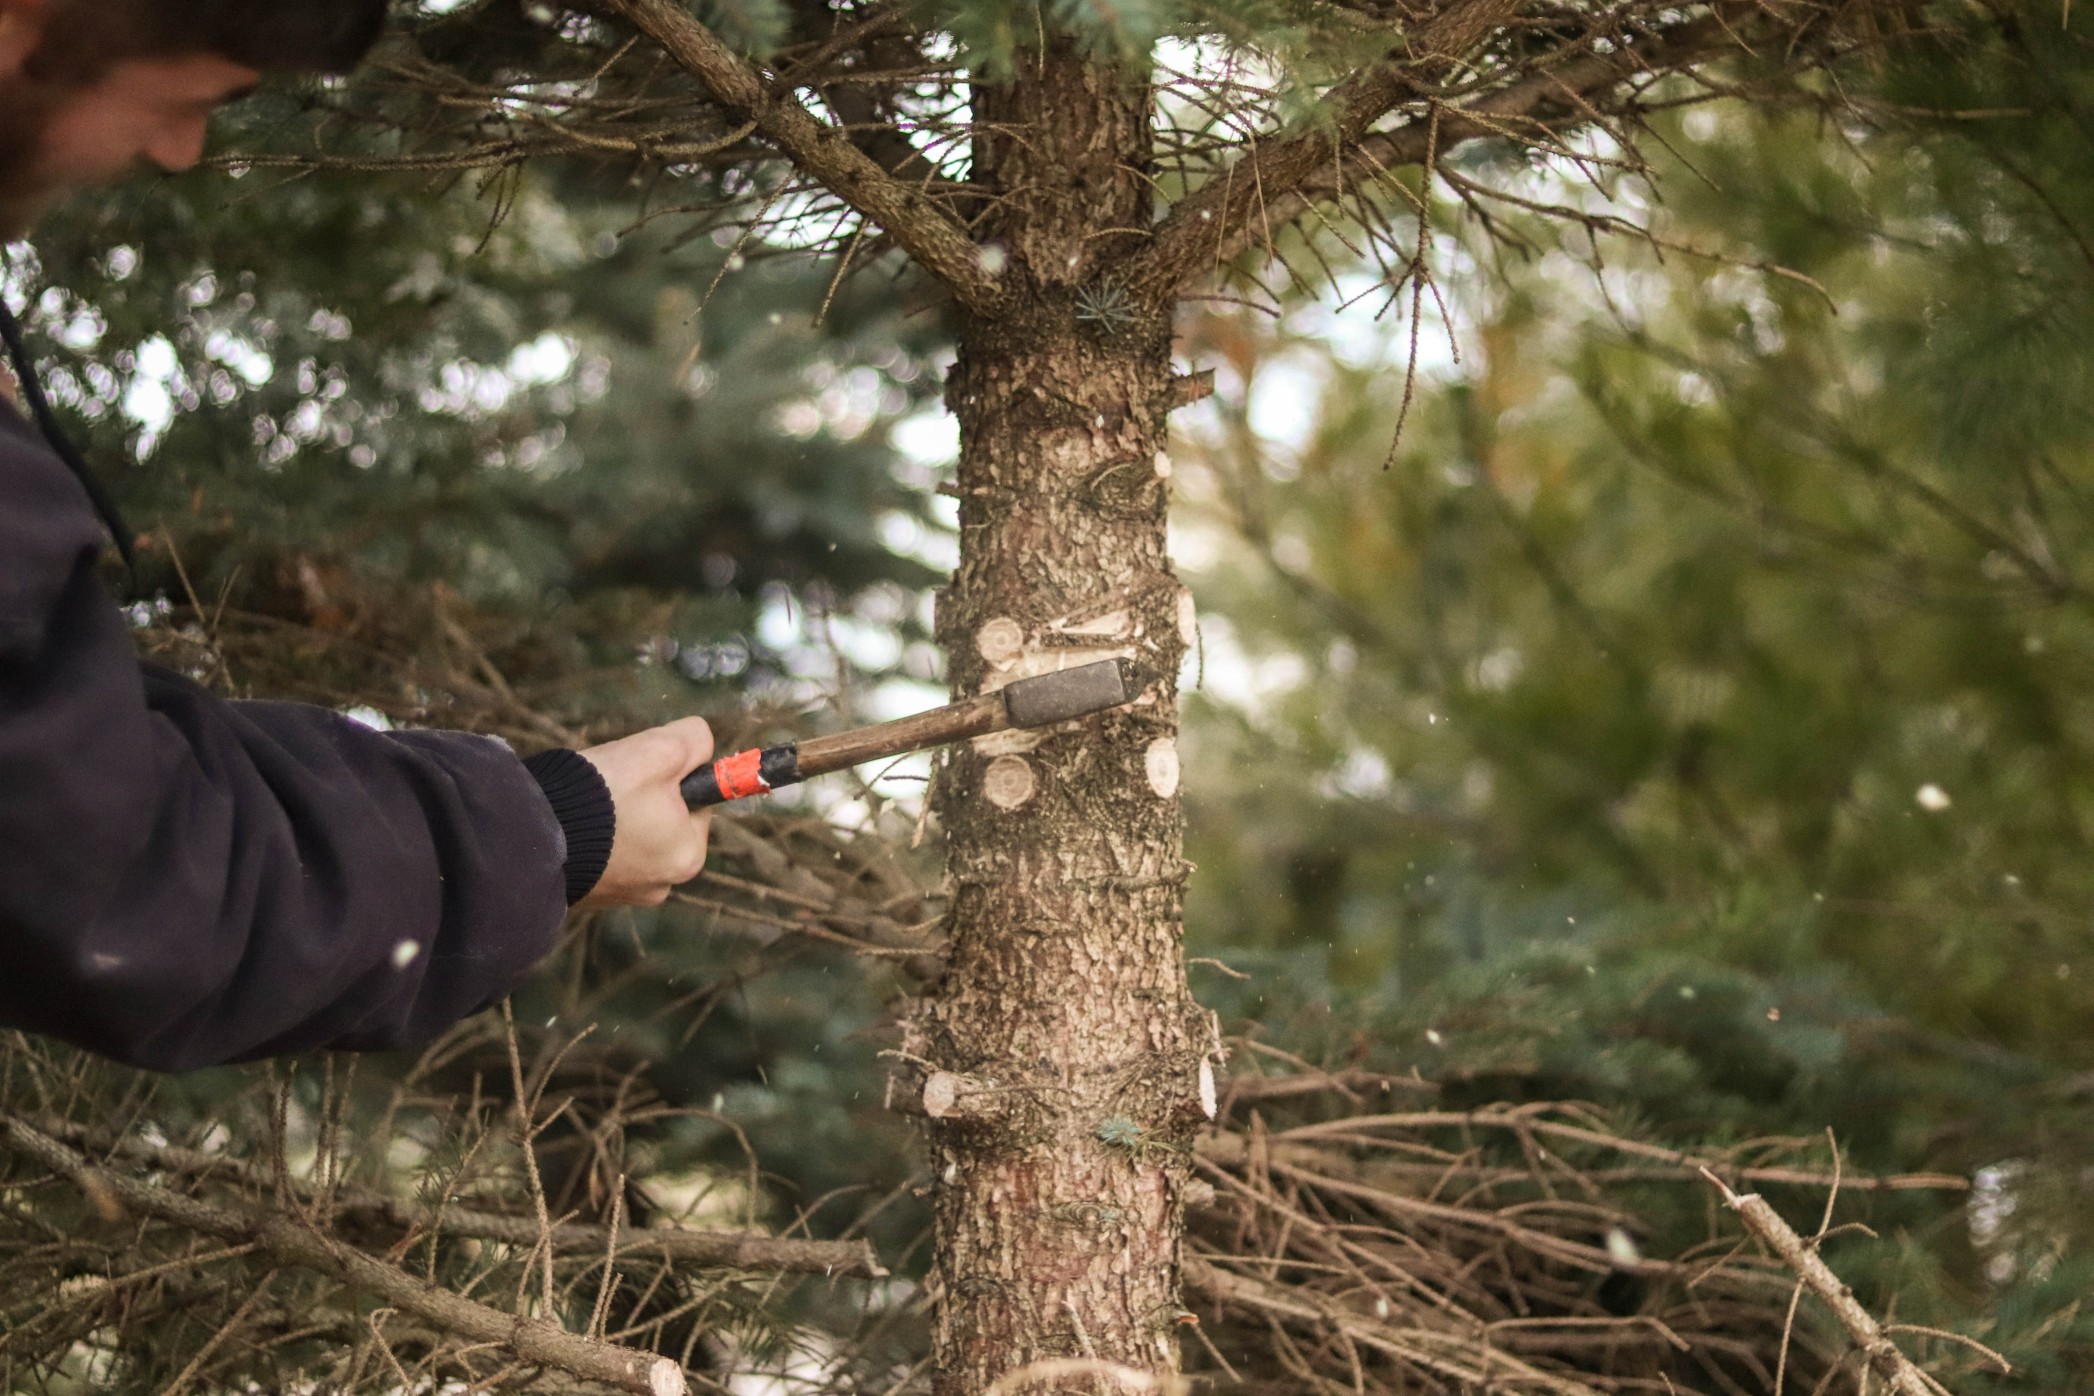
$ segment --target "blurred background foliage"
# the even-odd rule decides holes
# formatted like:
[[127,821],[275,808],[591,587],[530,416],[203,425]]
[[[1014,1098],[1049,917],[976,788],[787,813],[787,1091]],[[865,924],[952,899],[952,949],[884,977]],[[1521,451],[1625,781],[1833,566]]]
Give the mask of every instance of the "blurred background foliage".
[[[590,169],[550,165],[521,180],[228,170],[136,182],[76,201],[9,255],[8,293],[30,327],[54,401],[141,535],[137,570],[111,574],[151,654],[239,695],[323,701],[371,721],[491,730],[527,749],[604,738],[694,712],[713,717],[723,743],[845,725],[938,697],[927,593],[954,553],[934,465],[895,449],[896,430],[919,431],[941,385],[939,328],[877,268],[832,289],[832,266],[752,258],[663,222],[635,226],[632,191]],[[884,1110],[876,1052],[896,976],[831,944],[723,914],[716,903],[596,918],[515,999],[525,1061],[568,1112],[535,1149],[553,1207],[604,1224],[620,1196],[627,1227],[680,1218],[833,1235],[854,1223],[900,1262],[922,1228],[910,1205],[862,1215],[915,1169],[908,1124]],[[3,1049],[10,1105],[137,1121],[156,1138],[269,1144],[274,1090],[286,1084],[290,1156],[306,1161],[334,1118],[365,1181],[405,1188],[454,1168],[511,1092],[500,1026],[482,1016],[434,1059],[371,1056],[347,1088],[317,1062],[149,1078]],[[906,849],[921,773],[782,797],[739,838],[716,836],[713,867],[821,896],[859,895],[917,918],[926,859]],[[707,1364],[790,1358],[794,1322],[842,1306],[848,1328],[861,1288],[701,1275],[614,1319],[688,1309],[654,1340]],[[225,1318],[210,1302],[125,1329],[121,1364],[87,1360],[47,1389],[159,1389]],[[296,117],[293,93],[256,99],[224,125],[220,144],[242,149]],[[478,1150],[486,1180],[523,1196],[514,1149]],[[280,1355],[326,1371],[324,1336]],[[27,1274],[23,1297],[60,1284]]]
[[[246,607],[344,632],[385,621],[376,604],[391,588],[445,587],[462,604],[519,627],[502,667],[521,686],[577,665],[624,668],[639,645],[699,689],[660,688],[665,712],[769,682],[786,702],[809,699],[793,680],[837,680],[837,664],[788,655],[822,628],[787,611],[812,607],[860,677],[937,675],[918,613],[942,555],[925,472],[892,452],[888,430],[935,398],[935,323],[898,302],[890,275],[868,273],[823,299],[830,269],[787,260],[748,266],[710,237],[687,242],[669,222],[635,225],[632,191],[588,168],[420,178],[233,169],[229,173],[140,182],[76,201],[14,265],[14,282],[48,337],[52,394],[92,444],[139,530],[155,534],[138,590],[211,601],[232,585]],[[295,117],[295,93],[254,101],[221,139],[242,149]]]
[[[1187,740],[1194,950],[1250,977],[1192,971],[1230,1027],[1325,1066],[1422,1073],[1453,1109],[1509,1100],[1596,1099],[1682,1147],[1833,1130],[1853,1167],[1969,1174],[1970,1198],[1852,1198],[1835,1262],[1904,1318],[1976,1333],[2016,1358],[2021,1377],[1962,1390],[2081,1390],[2093,1369],[2087,1104],[2094,1091],[2094,614],[2094,76],[2083,23],[2033,8],[1849,82],[1849,118],[1708,106],[1657,117],[1653,181],[1466,149],[1435,197],[1435,298],[1386,306],[1333,242],[1334,287],[1303,277],[1263,311],[1204,301],[1183,320],[1182,359],[1218,371],[1218,395],[1177,419],[1178,554],[1203,616]],[[44,338],[53,389],[150,543],[131,596],[190,628],[274,621],[338,638],[285,671],[224,672],[233,688],[341,699],[395,721],[481,721],[428,684],[375,682],[368,656],[422,638],[558,729],[606,733],[697,710],[739,737],[887,715],[937,682],[927,596],[950,557],[935,414],[941,328],[878,263],[827,297],[829,267],[740,257],[663,219],[635,227],[630,189],[554,162],[521,177],[226,173],[141,182],[78,205],[12,260],[10,288]],[[885,1196],[873,1235],[902,1274],[922,1264],[908,1131],[881,1108],[877,1050],[898,978],[818,943],[722,933],[715,913],[691,905],[600,920],[518,1005],[533,1040],[562,1041],[584,1009],[599,1029],[570,1069],[601,1081],[634,1064],[681,1117],[646,1138],[655,1206],[716,1192],[754,1149],[764,1180],[735,1203],[780,1226],[837,1188],[858,1199],[805,1221],[830,1235]],[[888,781],[785,806],[806,862],[923,871],[909,784]],[[156,1110],[194,1125],[253,1085],[236,1071],[162,1087]],[[227,143],[272,139],[294,110],[260,103]],[[1651,1224],[1692,1229],[1705,1199],[1674,1188]],[[1647,221],[1664,246],[1608,230],[1610,217]]]
[[[1216,986],[1241,1012],[1319,1034],[1323,1054],[1421,1070],[1467,1100],[1577,1097],[1626,1104],[1676,1139],[1831,1128],[1869,1166],[1938,1167],[1979,1175],[1993,1203],[1897,1210],[1874,1259],[1948,1309],[1971,1305],[2027,1336],[2084,1290],[2091,1223],[2086,1102],[2094,1081],[2094,859],[2089,856],[2094,454],[2094,78],[2082,29],[2033,12],[1986,44],[1951,43],[1857,95],[1852,120],[1710,106],[1663,121],[1648,148],[1662,202],[1637,180],[1579,182],[1468,151],[1455,174],[1561,213],[1496,203],[1488,234],[1449,181],[1435,251],[1444,321],[1426,298],[1418,393],[1392,456],[1411,346],[1401,304],[1374,333],[1375,295],[1340,316],[1330,306],[1366,287],[1299,284],[1266,315],[1233,308],[1189,327],[1189,356],[1220,365],[1220,392],[1184,430],[1180,550],[1206,619],[1206,687],[1188,728],[1193,927],[1252,982]],[[2037,1347],[2074,1352],[2084,1374],[2087,1333],[2048,1327]],[[1661,244],[1604,232],[1606,217],[1646,220]]]

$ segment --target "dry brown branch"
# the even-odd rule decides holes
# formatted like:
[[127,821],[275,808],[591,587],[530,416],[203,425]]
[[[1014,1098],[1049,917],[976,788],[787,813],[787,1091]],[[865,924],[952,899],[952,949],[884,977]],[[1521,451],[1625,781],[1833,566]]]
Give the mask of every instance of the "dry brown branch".
[[926,952],[909,948],[895,949],[878,946],[852,936],[832,931],[811,918],[792,919],[755,910],[729,902],[679,892],[671,895],[674,902],[776,930],[782,934],[800,934],[868,956],[914,958]]
[[[1732,1158],[1717,1159],[1546,1117],[1563,1107],[1545,1103],[1525,1106],[1496,1106],[1468,1112],[1429,1111],[1341,1118],[1302,1126],[1273,1135],[1274,1141],[1384,1142],[1370,1137],[1377,1132],[1403,1133],[1441,1128],[1513,1130],[1664,1162],[1698,1176],[1703,1168],[1713,1168],[1723,1176],[1757,1183],[1826,1186],[1834,1184],[1835,1175],[1787,1168],[1762,1168],[1734,1162],[1737,1155],[1768,1147],[1766,1142],[1749,1143],[1731,1151]],[[1836,1180],[1841,1189],[1868,1191],[1968,1191],[1970,1180],[1959,1175],[1918,1173],[1879,1177],[1842,1174]]]
[[[1750,1171],[1778,1183],[1825,1188],[1835,1196],[1927,1186],[1961,1190],[1965,1180],[1935,1176],[1857,1180],[1800,1166],[1798,1155],[1822,1141],[1761,1139],[1703,1158],[1616,1133],[1593,1106],[1541,1104],[1370,1115],[1313,1065],[1297,1067],[1313,1090],[1268,1093],[1260,1108],[1288,1112],[1292,1127],[1269,1129],[1260,1113],[1201,1138],[1186,1196],[1191,1218],[1185,1279],[1209,1341],[1247,1385],[1305,1392],[1455,1396],[1481,1388],[1523,1393],[1753,1392],[1770,1390],[1778,1364],[1805,1390],[1858,1392],[1842,1346],[1814,1324],[1784,1324],[1792,1278],[1714,1223],[1699,1247],[1647,1254],[1628,1185],[1699,1182],[1703,1163],[1734,1179]],[[1287,1056],[1266,1044],[1247,1044],[1275,1062]],[[1634,1162],[1628,1169],[1609,1166],[1609,1154]]]
[[[1770,1248],[1812,1294],[1822,1302],[1851,1337],[1869,1368],[1898,1396],[1947,1396],[1947,1389],[1912,1363],[1887,1335],[1884,1329],[1824,1261],[1813,1243],[1807,1242],[1759,1195],[1736,1193],[1714,1174],[1704,1170],[1702,1175],[1752,1234]],[[1982,1350],[1997,1363],[2001,1372],[2012,1372],[2010,1363],[1989,1348]]]
[[1459,1336],[1426,1328],[1397,1327],[1355,1315],[1331,1304],[1315,1302],[1315,1291],[1299,1286],[1282,1286],[1225,1270],[1207,1260],[1188,1258],[1184,1272],[1188,1285],[1223,1302],[1256,1310],[1288,1323],[1335,1330],[1351,1342],[1421,1368],[1443,1379],[1473,1385],[1496,1381],[1513,1389],[1549,1392],[1561,1396],[1598,1396],[1595,1388],[1570,1377],[1552,1375],[1512,1356],[1493,1353],[1488,1344],[1462,1340]]
[[1313,1072],[1276,1076],[1239,1075],[1230,1080],[1225,1093],[1223,1115],[1238,1104],[1282,1099],[1334,1091],[1357,1104],[1367,1092],[1386,1094],[1395,1090],[1437,1092],[1438,1084],[1420,1078],[1363,1071]]
[[446,173],[509,167],[529,160],[614,153],[663,164],[694,164],[725,156],[745,160],[750,153],[741,144],[756,129],[751,122],[715,140],[698,143],[657,141],[642,136],[590,137],[557,128],[542,138],[501,140],[437,151],[390,156],[333,154],[320,152],[234,154],[212,158],[209,167],[229,171],[260,169],[321,170],[374,173]]
[[674,1361],[562,1331],[552,1321],[505,1313],[419,1279],[286,1216],[204,1202],[132,1176],[99,1168],[81,1155],[14,1115],[0,1115],[0,1133],[9,1149],[71,1179],[88,1194],[109,1196],[130,1212],[240,1244],[250,1244],[273,1261],[317,1271],[350,1284],[443,1331],[477,1342],[505,1347],[521,1360],[646,1396],[680,1396],[688,1389],[685,1377]]
[[[555,1250],[562,1255],[603,1255],[608,1249],[619,1261],[658,1258],[684,1266],[721,1268],[760,1272],[881,1277],[887,1274],[868,1242],[834,1242],[779,1237],[743,1232],[708,1232],[662,1227],[624,1230],[614,1237],[610,1227],[558,1222],[550,1228]],[[529,1246],[539,1238],[534,1219],[455,1207],[439,1212],[390,1198],[368,1204],[353,1200],[343,1207],[344,1214],[376,1217],[405,1230]]]
[[[1355,1178],[1355,1170],[1368,1169],[1373,1178],[1415,1185],[1418,1180],[1461,1181],[1489,1185],[1531,1176],[1532,1168],[1506,1166],[1479,1159],[1406,1163],[1380,1160],[1370,1166],[1357,1163],[1341,1147],[1352,1143],[1389,1148],[1391,1138],[1326,1138],[1324,1147],[1292,1142],[1280,1136],[1266,1136],[1267,1159],[1312,1165],[1341,1178]],[[1835,1180],[1832,1174],[1803,1168],[1746,1166],[1708,1155],[1681,1155],[1684,1160],[1667,1166],[1614,1168],[1579,1167],[1577,1176],[1600,1186],[1649,1181],[1691,1181],[1700,1178],[1703,1167],[1718,1168],[1729,1181],[1751,1185],[1830,1189]],[[1951,1175],[1921,1174],[1846,1177],[1838,1186],[1860,1192],[1967,1192],[1969,1180]],[[1202,1136],[1196,1147],[1200,1157],[1228,1167],[1243,1163],[1250,1144],[1242,1133],[1223,1131]],[[1637,1140],[1615,1140],[1616,1150],[1633,1158],[1670,1152]],[[1284,1092],[1270,1098],[1288,1099]]]
[[[866,1241],[834,1242],[771,1236],[759,1233],[657,1227],[623,1230],[615,1240],[619,1260],[658,1258],[682,1265],[762,1272],[879,1277],[887,1273]],[[335,1189],[332,1211],[338,1222],[376,1223],[412,1236],[438,1235],[528,1247],[541,1239],[536,1217],[503,1213],[449,1201],[433,1206],[346,1185]],[[240,1159],[126,1137],[93,1126],[40,1120],[34,1126],[61,1142],[99,1156],[126,1158],[150,1169],[201,1179],[222,1178],[254,1189],[271,1185],[265,1172]],[[601,1256],[612,1241],[609,1227],[564,1221],[551,1227],[555,1250],[562,1255]],[[313,1201],[309,1193],[294,1183],[301,1206]]]

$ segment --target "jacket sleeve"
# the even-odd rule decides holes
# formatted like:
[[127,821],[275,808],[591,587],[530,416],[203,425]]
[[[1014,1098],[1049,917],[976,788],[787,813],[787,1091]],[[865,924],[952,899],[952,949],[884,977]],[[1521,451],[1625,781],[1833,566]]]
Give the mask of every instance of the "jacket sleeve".
[[173,1071],[316,1047],[380,1048],[416,1046],[508,992],[552,946],[570,896],[570,829],[609,848],[609,795],[570,752],[549,788],[499,740],[450,732],[379,733],[320,707],[223,701],[177,675],[138,662],[127,624],[94,575],[102,535],[84,491],[64,466],[10,420],[0,424],[0,1023],[46,1034],[138,1066]]

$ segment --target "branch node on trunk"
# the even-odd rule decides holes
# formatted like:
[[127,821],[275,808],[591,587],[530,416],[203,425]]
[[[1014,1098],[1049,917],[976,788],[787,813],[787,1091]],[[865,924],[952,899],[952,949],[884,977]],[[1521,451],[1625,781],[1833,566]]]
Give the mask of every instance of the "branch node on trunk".
[[1037,778],[1031,766],[1021,755],[1008,754],[997,757],[989,766],[983,776],[983,796],[992,806],[1005,811],[1014,811],[1031,801],[1037,792]]
[[899,1113],[914,1115],[939,1123],[999,1126],[1012,1124],[1021,1113],[1024,1091],[950,1071],[917,1067],[922,1073],[920,1087],[904,1073],[890,1080],[889,1107]]
[[1196,404],[1211,396],[1215,391],[1216,376],[1214,370],[1208,369],[1188,374],[1174,376],[1169,380],[1166,393],[1160,407],[1165,414]]
[[1181,768],[1176,743],[1172,737],[1164,736],[1153,740],[1145,751],[1145,771],[1150,788],[1159,799],[1171,799],[1179,788]]
[[920,1097],[925,1115],[933,1120],[942,1120],[957,1112],[962,1092],[967,1083],[963,1078],[953,1073],[940,1071],[932,1074],[926,1081]]
[[976,648],[986,662],[994,669],[1008,669],[1014,665],[1025,645],[1026,636],[1024,628],[1013,618],[999,615],[985,623],[976,634]]

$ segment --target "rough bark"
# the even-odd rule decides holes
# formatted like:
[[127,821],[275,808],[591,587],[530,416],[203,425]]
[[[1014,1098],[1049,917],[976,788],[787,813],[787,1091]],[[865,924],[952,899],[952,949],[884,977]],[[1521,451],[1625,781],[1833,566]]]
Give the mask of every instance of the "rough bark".
[[[974,179],[997,199],[983,235],[1006,258],[1004,314],[964,317],[947,399],[961,426],[961,565],[938,615],[960,696],[1030,674],[1125,653],[1156,676],[1143,705],[1043,733],[1001,734],[955,752],[939,776],[935,798],[949,834],[953,906],[948,972],[914,1013],[909,1042],[919,1072],[902,1090],[929,1117],[942,1296],[935,1332],[936,1393],[973,1396],[1032,1362],[1075,1358],[1164,1373],[1177,1368],[1179,1193],[1210,1033],[1186,989],[1181,950],[1182,837],[1176,782],[1174,678],[1184,651],[1182,594],[1167,557],[1164,418],[1172,402],[1168,312],[1142,308],[1094,272],[1102,256],[1150,221],[1148,84],[1063,49],[1024,57],[1007,85],[979,90]],[[1026,1389],[1090,1390],[1081,1377],[1042,1375]]]

